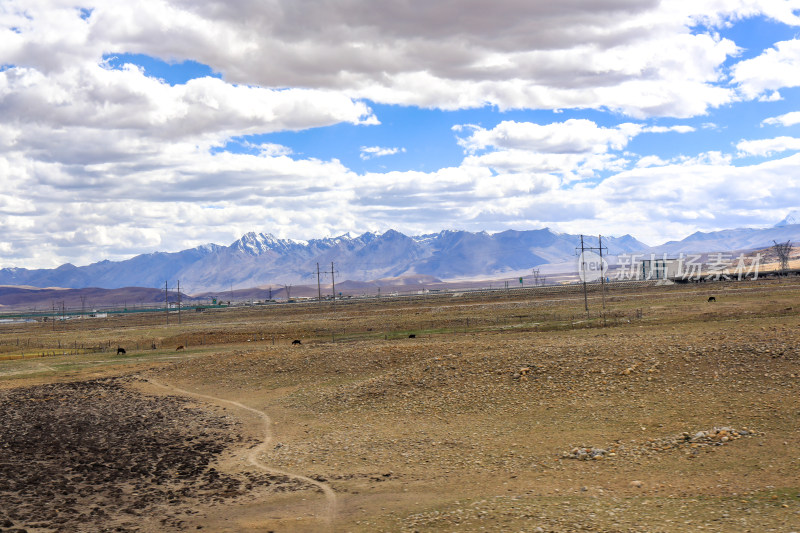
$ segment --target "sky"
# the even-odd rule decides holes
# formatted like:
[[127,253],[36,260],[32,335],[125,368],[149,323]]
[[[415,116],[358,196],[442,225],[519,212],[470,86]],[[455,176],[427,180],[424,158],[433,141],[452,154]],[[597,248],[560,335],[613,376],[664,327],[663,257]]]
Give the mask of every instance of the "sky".
[[772,226],[800,205],[800,0],[388,0],[152,0],[122,1],[0,0],[0,267],[51,268],[68,262],[78,265],[157,251],[177,251],[208,243],[229,244],[250,230],[298,240],[393,229],[411,236],[454,229],[489,232],[546,228],[575,234],[632,235],[652,246],[699,231]]

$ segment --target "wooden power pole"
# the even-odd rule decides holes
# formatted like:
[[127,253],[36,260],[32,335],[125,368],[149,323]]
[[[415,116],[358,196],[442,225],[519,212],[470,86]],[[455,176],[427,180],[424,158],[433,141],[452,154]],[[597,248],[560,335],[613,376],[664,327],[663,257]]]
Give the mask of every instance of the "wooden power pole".
[[318,292],[318,302],[321,302],[321,296],[320,277],[320,268],[319,263],[316,264],[317,268],[317,272]]
[[168,281],[165,281],[165,305],[166,321],[166,325],[170,324],[169,323],[169,312],[168,291]]
[[334,270],[334,264],[332,261],[331,266],[331,275],[332,283],[333,301],[333,305],[335,305],[336,297],[335,287]]

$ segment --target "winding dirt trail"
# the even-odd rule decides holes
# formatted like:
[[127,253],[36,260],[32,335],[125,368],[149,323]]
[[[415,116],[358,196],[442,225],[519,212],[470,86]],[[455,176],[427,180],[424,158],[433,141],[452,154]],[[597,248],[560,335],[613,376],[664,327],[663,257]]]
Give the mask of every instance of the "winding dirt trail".
[[337,496],[333,489],[327,484],[306,476],[270,467],[259,459],[259,455],[266,451],[272,442],[271,420],[268,415],[264,412],[235,401],[186,390],[167,384],[161,383],[150,378],[141,378],[145,382],[180,395],[189,396],[204,399],[214,403],[230,405],[247,411],[257,416],[262,420],[264,429],[262,442],[248,452],[246,457],[249,464],[269,474],[286,476],[317,487],[324,493],[327,503],[325,512],[321,519],[325,524],[324,528],[328,531],[333,531],[337,512]]

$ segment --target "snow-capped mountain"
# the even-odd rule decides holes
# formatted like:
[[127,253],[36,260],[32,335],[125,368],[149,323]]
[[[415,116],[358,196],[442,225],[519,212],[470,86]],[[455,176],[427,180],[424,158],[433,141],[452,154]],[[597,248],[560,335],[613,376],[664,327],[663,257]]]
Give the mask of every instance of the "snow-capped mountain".
[[[350,234],[306,241],[278,238],[268,233],[249,232],[228,246],[207,245],[176,253],[152,253],[117,262],[104,261],[81,267],[68,264],[55,269],[28,270],[18,268],[0,270],[0,285],[53,286],[75,288],[91,287],[116,288],[131,286],[160,287],[167,281],[179,280],[187,292],[218,291],[232,288],[295,283],[316,283],[318,267],[323,283],[330,283],[331,262],[338,280],[366,281],[415,275],[431,276],[441,279],[495,275],[527,269],[547,262],[573,259],[580,237],[542,229],[527,231],[507,231],[495,234],[448,230],[434,234],[410,237],[394,230],[379,234],[368,232],[361,235]],[[642,249],[646,246],[630,236],[604,240],[605,245],[626,252]]]
[[796,210],[792,210],[782,221],[778,222],[775,226],[777,228],[792,225],[800,224],[800,211]]
[[296,250],[304,246],[305,242],[288,239],[280,239],[275,237],[271,234],[248,232],[238,240],[231,244],[229,248],[233,250],[254,256],[258,256],[267,253],[272,252],[281,254]]
[[[408,236],[392,229],[381,234],[368,232],[360,235],[349,234],[306,241],[278,238],[268,233],[249,232],[228,246],[211,244],[175,253],[160,252],[140,255],[125,261],[103,261],[82,267],[66,264],[54,269],[29,270],[22,268],[0,268],[0,285],[79,288],[163,287],[166,280],[172,285],[177,279],[188,293],[282,284],[316,284],[318,269],[323,283],[329,284],[332,262],[337,283],[347,280],[358,282],[407,276],[428,276],[444,280],[463,278],[511,276],[540,265],[575,261],[576,251],[580,246],[580,236],[560,233],[545,229],[522,231],[509,230],[497,233],[450,230],[416,236]],[[698,232],[680,241],[671,241],[651,249],[630,235],[603,238],[604,252],[613,263],[613,256],[636,253],[668,253],[725,252],[766,248],[776,242],[800,242],[800,224],[793,223],[800,217],[800,213],[794,211],[774,227],[762,229],[745,228],[704,233]],[[599,246],[597,237],[584,237],[584,245],[588,248]]]

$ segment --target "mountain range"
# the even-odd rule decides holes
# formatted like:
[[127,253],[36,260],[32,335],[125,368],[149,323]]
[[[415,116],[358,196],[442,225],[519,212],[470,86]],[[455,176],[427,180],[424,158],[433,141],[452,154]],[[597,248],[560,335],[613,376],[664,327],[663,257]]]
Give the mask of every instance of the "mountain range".
[[800,212],[792,211],[781,221],[773,227],[760,229],[746,228],[730,229],[711,232],[697,232],[679,241],[671,241],[647,250],[649,252],[672,255],[693,253],[747,251],[761,249],[771,246],[776,242],[780,243],[790,241],[797,243],[800,239]]
[[[318,273],[323,284],[329,284],[333,267],[335,280],[367,281],[392,278],[401,284],[404,277],[425,276],[430,279],[451,279],[511,277],[541,265],[574,261],[581,237],[545,229],[517,231],[511,230],[495,233],[446,230],[438,233],[410,237],[392,229],[381,234],[371,232],[305,241],[277,238],[267,233],[249,232],[228,246],[209,244],[178,252],[159,252],[144,254],[122,261],[102,261],[84,266],[66,264],[54,269],[0,268],[0,285],[46,287],[84,288],[163,287],[166,281],[172,287],[178,279],[183,292],[195,294],[237,288],[287,284],[316,284]],[[800,214],[793,212],[773,228],[762,229],[744,228],[705,233],[697,232],[684,239],[650,247],[631,236],[603,237],[604,253],[612,257],[622,254],[643,253],[667,254],[742,251],[768,247],[775,241],[800,240]],[[599,246],[597,237],[583,237],[586,248]]]

